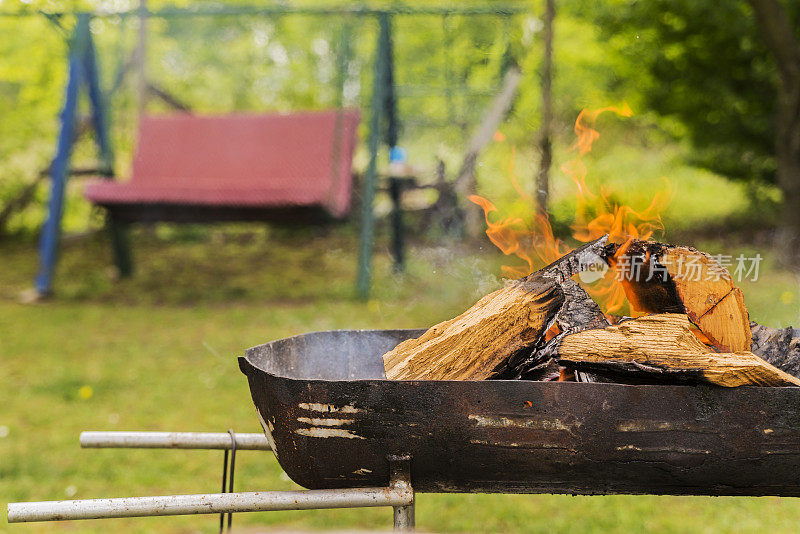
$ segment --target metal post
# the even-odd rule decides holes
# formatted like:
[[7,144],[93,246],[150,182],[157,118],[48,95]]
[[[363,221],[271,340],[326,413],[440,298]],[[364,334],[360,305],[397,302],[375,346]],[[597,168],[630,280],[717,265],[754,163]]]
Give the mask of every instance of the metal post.
[[73,145],[80,84],[83,74],[83,58],[89,39],[89,14],[78,14],[74,35],[70,43],[69,60],[69,72],[64,104],[61,114],[61,126],[56,154],[51,165],[51,186],[47,217],[43,227],[39,242],[40,260],[40,269],[35,281],[35,286],[39,295],[48,295],[52,289],[52,280],[57,260],[65,189],[68,176],[70,155]]
[[413,490],[391,487],[387,488],[368,488],[321,490],[250,492],[102,499],[17,503],[8,503],[8,523],[42,521],[95,519],[156,516],[232,513],[263,511],[298,510],[387,506],[404,507],[413,502]]
[[[230,433],[194,432],[152,432],[118,431],[107,432],[103,431],[85,431],[80,434],[80,444],[82,448],[153,448],[176,449],[206,449],[225,450],[233,448]],[[259,450],[268,451],[272,449],[264,433],[234,433],[236,450]]]
[[392,248],[394,259],[394,271],[400,273],[404,271],[405,267],[405,245],[404,241],[405,233],[403,222],[402,205],[402,194],[406,179],[398,177],[391,177],[389,180],[389,192],[392,202],[392,212],[391,217],[392,225]]
[[98,61],[90,33],[86,40],[86,46],[82,59],[87,87],[92,109],[92,123],[95,130],[100,162],[99,167],[101,174],[108,177],[113,176],[114,158],[113,150],[111,145],[105,99],[100,86]]
[[130,242],[129,224],[120,220],[112,213],[109,211],[107,224],[112,246],[112,253],[118,274],[122,278],[129,278],[133,273],[133,261]]
[[397,146],[399,137],[400,127],[400,123],[398,117],[395,87],[393,35],[392,28],[392,20],[390,16],[386,14],[386,20],[381,24],[385,25],[385,29],[382,28],[384,61],[384,70],[383,79],[384,87],[383,102],[384,112],[386,119],[386,128],[384,138],[386,145],[391,148]]
[[410,456],[389,456],[390,472],[390,488],[400,491],[408,491],[411,495],[411,499],[409,503],[393,507],[394,528],[395,532],[415,532],[415,518],[414,495],[413,488],[411,484]]
[[[111,143],[106,102],[101,89],[96,55],[91,35],[89,35],[85,53],[83,59],[85,76],[92,109],[92,118],[98,144],[101,174],[109,179],[114,177],[114,155]],[[116,220],[113,215],[108,214],[107,225],[111,240],[113,257],[120,277],[129,277],[132,273],[132,262],[126,225]]]
[[371,265],[374,234],[373,201],[375,193],[377,177],[377,160],[380,141],[380,127],[385,95],[386,74],[391,28],[389,15],[381,12],[378,16],[379,26],[379,33],[375,61],[368,150],[370,155],[369,163],[365,174],[363,187],[358,269],[357,292],[360,298],[365,299],[369,297],[371,282]]

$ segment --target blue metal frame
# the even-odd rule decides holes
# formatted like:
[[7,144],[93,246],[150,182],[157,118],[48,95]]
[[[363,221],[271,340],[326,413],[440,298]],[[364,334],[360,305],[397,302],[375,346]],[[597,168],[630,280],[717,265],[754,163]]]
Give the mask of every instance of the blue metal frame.
[[[79,94],[81,85],[86,86],[91,104],[93,125],[96,133],[96,140],[99,151],[101,173],[108,177],[113,176],[113,152],[111,147],[108,124],[105,112],[105,104],[100,86],[97,62],[89,26],[91,17],[87,12],[78,15],[74,33],[69,46],[68,78],[63,108],[60,114],[61,129],[59,133],[56,153],[50,167],[51,185],[47,217],[39,240],[40,268],[35,280],[35,288],[42,296],[52,292],[52,281],[57,261],[66,185],[69,175],[70,159],[74,145]],[[115,252],[122,274],[126,274],[119,261],[118,249],[124,253],[125,249],[122,239],[124,234],[115,228],[112,221],[112,232]]]
[[100,86],[98,65],[93,42],[90,35],[87,40],[85,53],[82,55],[86,84],[90,101],[92,105],[92,120],[96,135],[96,140],[99,150],[101,174],[108,177],[113,176],[113,152],[110,141],[109,125],[107,120],[105,100]]

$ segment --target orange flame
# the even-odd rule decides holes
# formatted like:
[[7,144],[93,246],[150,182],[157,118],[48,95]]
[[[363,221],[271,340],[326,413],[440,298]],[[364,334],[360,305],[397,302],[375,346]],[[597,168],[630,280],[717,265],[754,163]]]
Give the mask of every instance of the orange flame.
[[[610,107],[581,111],[575,122],[576,143],[569,149],[576,153],[575,157],[562,166],[561,170],[574,181],[577,188],[577,205],[575,223],[571,226],[573,239],[587,243],[608,233],[610,242],[626,244],[633,239],[647,240],[663,229],[660,213],[670,200],[669,190],[658,192],[644,210],[636,210],[630,206],[618,204],[602,186],[597,194],[586,184],[587,168],[581,157],[590,152],[593,144],[600,136],[594,126],[599,114],[610,111],[627,118],[633,114],[627,104],[620,107]],[[492,202],[475,194],[468,198],[483,209],[487,225],[486,235],[506,255],[513,255],[525,262],[520,265],[506,265],[502,267],[504,276],[519,278],[555,260],[572,249],[553,234],[548,215],[532,207],[533,199],[524,193],[517,181],[513,166],[513,149],[509,172],[511,182],[519,196],[512,214],[503,216]],[[599,281],[586,288],[595,300],[605,307],[607,313],[619,313],[626,307],[626,294],[612,269]],[[622,246],[615,256],[623,254],[626,246]],[[489,217],[496,212],[500,215]]]

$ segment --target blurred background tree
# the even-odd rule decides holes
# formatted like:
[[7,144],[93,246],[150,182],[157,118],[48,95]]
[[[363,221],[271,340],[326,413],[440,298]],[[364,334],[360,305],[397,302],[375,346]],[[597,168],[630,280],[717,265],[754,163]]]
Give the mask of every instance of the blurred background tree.
[[709,0],[656,0],[645,2],[619,0],[587,5],[589,16],[597,21],[609,43],[635,69],[626,71],[628,76],[624,83],[633,91],[640,92],[644,106],[655,111],[663,118],[674,118],[672,133],[677,136],[687,135],[693,143],[692,161],[732,179],[745,180],[751,184],[751,194],[758,195],[758,183],[777,183],[782,191],[784,204],[780,247],[792,264],[800,262],[800,94],[800,44],[797,31],[800,3],[775,0],[720,2]]

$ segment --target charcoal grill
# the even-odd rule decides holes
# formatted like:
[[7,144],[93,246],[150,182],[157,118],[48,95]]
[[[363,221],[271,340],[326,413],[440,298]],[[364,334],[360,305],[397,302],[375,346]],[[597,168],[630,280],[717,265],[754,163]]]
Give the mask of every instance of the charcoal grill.
[[416,492],[488,492],[521,493],[753,495],[800,496],[800,388],[694,386],[512,381],[385,381],[381,355],[404,340],[422,334],[421,330],[319,332],[292,337],[252,348],[238,363],[248,379],[254,402],[282,469],[300,486],[317,489],[372,486],[388,481],[387,455],[411,457],[411,479]]
[[[268,443],[259,443],[253,436],[240,438],[252,448],[272,448],[286,474],[309,491],[248,493],[9,504],[9,521],[51,520],[55,519],[360,506],[394,506],[396,529],[413,528],[414,492],[491,492],[514,493],[754,495],[800,496],[800,388],[626,385],[591,383],[503,381],[385,381],[381,355],[403,340],[420,335],[423,330],[359,330],[309,333],[250,348],[238,363],[247,380]],[[87,435],[89,446],[183,446],[169,435],[122,439],[110,433]],[[219,446],[224,437],[188,447]]]

